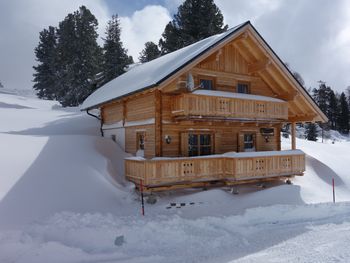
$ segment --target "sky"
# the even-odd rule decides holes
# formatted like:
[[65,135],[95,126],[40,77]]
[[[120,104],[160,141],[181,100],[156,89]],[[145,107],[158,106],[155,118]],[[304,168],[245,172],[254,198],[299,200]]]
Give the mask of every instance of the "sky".
[[[319,79],[324,81],[338,92],[344,91],[350,84],[350,1],[343,0],[215,0],[216,4],[223,13],[225,23],[232,27],[248,20],[252,23],[283,61],[288,63],[292,69],[300,73],[304,79],[307,87],[317,87]],[[99,45],[103,43],[102,39],[107,22],[114,13],[119,15],[122,31],[121,38],[130,55],[136,60],[146,41],[158,42],[166,24],[171,20],[182,0],[34,0],[0,0],[0,81],[6,88],[23,89],[31,89],[33,85],[33,66],[37,64],[35,60],[34,49],[37,45],[39,40],[39,32],[50,25],[55,26],[69,13],[74,12],[81,5],[87,6],[99,21]]]

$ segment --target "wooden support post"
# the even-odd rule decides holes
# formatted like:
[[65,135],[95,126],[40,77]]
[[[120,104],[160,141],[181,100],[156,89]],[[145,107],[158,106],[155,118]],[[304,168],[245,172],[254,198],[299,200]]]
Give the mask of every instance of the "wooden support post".
[[124,100],[122,101],[123,111],[123,117],[122,121],[123,127],[125,126],[126,118],[127,118],[126,113],[127,115],[127,109],[126,100]]
[[296,148],[296,124],[297,123],[293,122],[291,124],[291,146],[292,150],[295,150]]
[[162,109],[162,100],[161,91],[157,90],[155,90],[155,156],[157,157],[161,157],[162,155]]

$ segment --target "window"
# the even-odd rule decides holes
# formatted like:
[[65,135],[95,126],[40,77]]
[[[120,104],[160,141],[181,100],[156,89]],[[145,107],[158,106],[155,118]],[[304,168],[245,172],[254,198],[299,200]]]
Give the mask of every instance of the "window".
[[112,133],[111,138],[115,143],[116,141],[116,136],[117,135],[113,134]]
[[212,138],[211,134],[199,134],[191,133],[189,134],[188,135],[188,156],[211,155],[212,151]]
[[145,138],[145,132],[138,132],[136,133],[137,141],[137,150],[144,150]]
[[246,133],[248,134],[244,134],[244,151],[253,151],[255,150],[254,145],[254,134],[250,133]]
[[200,86],[202,89],[211,90],[214,88],[214,83],[213,79],[200,79]]
[[238,93],[242,93],[249,94],[249,84],[245,83],[238,83],[237,86],[237,91]]

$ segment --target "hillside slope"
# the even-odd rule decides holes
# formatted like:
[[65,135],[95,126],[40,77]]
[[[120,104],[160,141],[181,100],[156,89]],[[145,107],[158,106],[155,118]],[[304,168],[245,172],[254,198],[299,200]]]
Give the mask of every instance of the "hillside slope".
[[[307,171],[304,176],[295,178],[292,185],[287,185],[282,182],[268,184],[266,190],[256,186],[240,186],[238,195],[231,194],[229,188],[213,189],[206,191],[192,189],[160,194],[155,205],[146,204],[146,217],[140,217],[140,202],[131,184],[124,181],[122,173],[124,153],[109,139],[100,137],[98,121],[75,108],[62,109],[54,102],[7,94],[0,94],[0,166],[2,170],[0,177],[0,262],[201,262],[226,262],[230,261],[249,262],[275,262],[282,258],[291,262],[317,262],[342,261],[350,256],[345,245],[349,240],[350,177],[348,173],[350,142],[327,144],[298,140],[296,145],[307,153]],[[336,181],[336,198],[343,203],[332,204],[331,178]],[[171,202],[195,203],[179,208],[166,209]],[[284,139],[283,148],[290,149],[290,140]],[[122,241],[115,245],[116,236]],[[318,253],[309,253],[313,248]]]

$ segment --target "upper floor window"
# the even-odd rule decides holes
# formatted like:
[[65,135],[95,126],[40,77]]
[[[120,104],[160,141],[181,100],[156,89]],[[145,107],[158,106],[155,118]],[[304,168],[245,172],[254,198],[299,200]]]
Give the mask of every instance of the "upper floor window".
[[249,94],[249,84],[247,83],[237,83],[237,91],[238,93],[242,93]]
[[209,79],[200,79],[200,87],[203,89],[209,90],[213,90],[214,88],[214,81],[215,80],[211,79],[207,78]]

